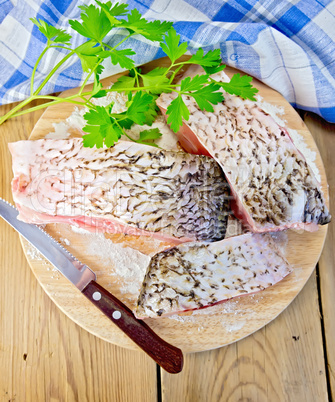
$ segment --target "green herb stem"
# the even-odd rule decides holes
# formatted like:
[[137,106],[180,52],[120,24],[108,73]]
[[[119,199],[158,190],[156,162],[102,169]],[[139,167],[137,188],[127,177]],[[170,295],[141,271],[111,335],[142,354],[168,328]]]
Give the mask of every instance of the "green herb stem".
[[[184,65],[184,64],[179,65],[181,66],[177,66],[179,67],[175,70],[174,71],[171,77],[170,78],[169,83],[171,84],[173,81],[175,77],[180,70]],[[174,66],[176,66],[175,64]]]
[[53,48],[62,49],[70,51],[75,50],[73,49],[68,47],[56,45],[50,45],[49,48]]
[[[35,96],[30,96],[30,97],[23,101],[12,109],[7,113],[0,118],[0,125],[10,118],[16,116],[16,112],[21,109],[26,105],[28,104],[36,98]],[[25,111],[25,113],[29,113],[30,111],[30,109],[29,109]]]
[[[0,118],[0,125],[10,118],[19,116],[38,110],[61,103],[65,103],[66,102],[82,106],[86,106],[88,103],[91,107],[95,107],[95,105],[84,97],[91,95],[90,91],[83,93],[77,93],[69,97],[65,98],[61,98],[53,96],[43,95],[35,95],[31,96],[19,104],[5,115]],[[112,88],[106,89],[106,93],[109,92],[122,92],[129,91],[148,90],[157,89],[151,85],[146,87],[120,88],[113,90]],[[33,107],[21,112],[17,112],[31,102],[37,99],[41,100],[46,99],[55,100],[52,102],[48,102],[44,104]],[[169,90],[178,86],[176,85],[168,85],[165,89]],[[74,101],[73,99],[79,97],[85,101],[85,102]],[[179,91],[175,91],[179,93]]]
[[87,83],[87,82],[92,75],[96,69],[101,63],[102,59],[99,59],[99,60],[92,70],[89,73],[85,79],[82,85],[78,94],[78,95],[82,95],[83,90],[84,90]]
[[75,50],[73,50],[67,55],[52,69],[44,80],[41,84],[33,94],[34,95],[38,95],[39,93],[43,88],[49,80],[53,74],[57,71],[59,67],[73,55],[75,54]]
[[[155,86],[138,86],[140,87],[125,88],[121,88],[113,89],[113,87],[106,89],[106,93],[111,92],[129,92],[143,90],[149,90],[147,91],[153,90],[157,90],[157,87]],[[173,88],[175,88],[179,86],[180,85],[170,84],[165,84],[165,85],[160,87],[160,90],[161,88],[163,93],[165,89],[166,90],[168,91],[171,90],[171,89],[175,91]]]
[[114,50],[128,39],[132,36],[134,35],[134,33],[130,33],[122,39],[118,44],[113,47],[107,44],[108,43],[103,43],[103,45],[107,47],[111,50]]
[[38,58],[34,66],[32,73],[30,85],[30,90],[31,96],[32,96],[34,92],[33,89],[35,74],[37,70],[37,68],[42,58],[50,47],[48,45],[42,52]]
[[121,126],[118,121],[119,120],[114,119],[115,121],[115,123],[126,137],[132,141],[135,142],[137,141],[134,139],[126,133],[123,127],[121,127]]
[[95,105],[90,101],[91,100],[84,97],[85,96],[81,96],[79,97],[85,101],[85,106],[88,106],[93,108],[97,105]]
[[[134,69],[135,73],[135,77],[136,87],[140,87],[139,80],[139,74],[136,68]],[[143,86],[142,89],[144,89]]]
[[134,142],[138,142],[130,136],[122,129],[123,134],[129,139]]
[[93,73],[94,70],[92,70],[87,76],[84,81],[82,85],[78,94],[81,95],[87,83],[87,82]]
[[[65,103],[65,102],[74,104],[82,106],[86,106],[87,100],[85,97],[85,102],[81,102],[72,100],[73,97],[78,97],[78,94],[75,95],[68,98],[62,98],[50,96],[35,96],[28,98],[22,102],[14,108],[8,113],[0,118],[0,125],[10,118],[16,117],[49,107],[49,106],[53,106],[61,103]],[[41,105],[35,106],[23,111],[17,112],[24,106],[32,101],[37,100],[49,99],[55,101],[45,103]],[[89,93],[85,94],[88,95]]]

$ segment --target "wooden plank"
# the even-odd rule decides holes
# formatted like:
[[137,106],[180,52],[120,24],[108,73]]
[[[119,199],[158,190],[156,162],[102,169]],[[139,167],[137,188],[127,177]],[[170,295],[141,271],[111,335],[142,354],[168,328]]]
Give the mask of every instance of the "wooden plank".
[[325,367],[324,361],[317,289],[315,272],[313,273],[305,288],[290,306],[274,321],[261,330],[238,342],[226,347],[208,352],[186,355],[184,371],[176,377],[162,372],[162,386],[163,402],[232,401],[266,401],[315,402],[328,401]]
[[321,300],[325,334],[327,357],[330,386],[333,399],[335,399],[335,307],[335,252],[334,248],[335,240],[335,224],[334,220],[335,210],[335,139],[335,125],[326,122],[317,116],[307,115],[305,121],[313,136],[319,148],[325,167],[328,180],[330,197],[330,210],[333,215],[333,220],[329,226],[324,249],[319,262],[320,278]]
[[[64,315],[51,301],[39,285],[31,271],[24,256],[17,232],[0,219],[0,275],[2,279],[0,286],[0,400],[7,401],[139,401],[157,401],[156,364],[143,353],[122,349],[95,337],[79,327]],[[0,196],[11,201],[10,181],[12,177],[10,156],[7,146],[8,142],[27,139],[34,124],[40,115],[35,113],[11,121],[0,127],[0,161],[1,167]],[[0,109],[0,115],[12,107],[3,105]]]

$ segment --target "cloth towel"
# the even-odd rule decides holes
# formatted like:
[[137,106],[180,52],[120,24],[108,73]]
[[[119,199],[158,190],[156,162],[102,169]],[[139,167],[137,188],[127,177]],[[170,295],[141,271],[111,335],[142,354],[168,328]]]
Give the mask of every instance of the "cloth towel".
[[[175,29],[181,36],[181,40],[189,42],[189,52],[194,53],[199,46],[207,50],[220,48],[223,62],[255,77],[279,92],[295,107],[316,113],[331,122],[335,122],[335,1],[327,0],[261,0],[127,0],[130,9],[136,8],[145,18],[173,21]],[[60,28],[66,29],[73,37],[73,43],[76,47],[85,40],[71,29],[68,23],[69,19],[79,19],[81,11],[79,5],[95,3],[93,1],[63,0],[0,0],[0,104],[8,103],[26,98],[30,92],[30,78],[35,62],[44,48],[46,40],[29,18],[36,17]],[[85,77],[78,59],[71,57],[43,88],[43,94],[56,92],[81,85]],[[128,45],[137,53],[134,57],[135,63],[139,65],[165,55],[157,43],[150,44],[145,39],[133,38]],[[51,49],[38,67],[36,78],[36,87],[40,84],[52,67],[66,54],[62,50]],[[110,63],[104,70],[103,76],[108,76],[121,71]]]

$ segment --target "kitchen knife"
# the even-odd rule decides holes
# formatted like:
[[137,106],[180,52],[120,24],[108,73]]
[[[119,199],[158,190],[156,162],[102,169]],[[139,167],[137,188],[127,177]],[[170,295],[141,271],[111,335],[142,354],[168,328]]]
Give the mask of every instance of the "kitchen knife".
[[41,228],[35,225],[22,222],[17,219],[18,211],[12,205],[0,198],[0,216],[5,220],[26,239],[69,280],[98,308],[157,363],[169,373],[178,373],[182,370],[183,362],[183,356],[181,350],[173,346],[166,342],[153,332],[149,326],[143,321],[136,319],[130,309],[105,289],[96,282],[96,275],[87,265],[83,264]]

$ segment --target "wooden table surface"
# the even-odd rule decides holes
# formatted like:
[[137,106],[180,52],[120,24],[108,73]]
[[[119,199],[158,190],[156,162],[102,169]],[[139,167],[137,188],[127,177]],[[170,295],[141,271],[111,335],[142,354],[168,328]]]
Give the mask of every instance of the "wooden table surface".
[[[335,261],[334,245],[335,235],[334,223],[330,224],[324,249],[319,263],[304,289],[284,312],[271,323],[254,334],[234,344],[212,351],[186,355],[183,373],[171,376],[158,368],[154,362],[143,353],[120,348],[97,338],[79,327],[61,312],[42,290],[30,269],[22,251],[18,235],[7,223],[0,219],[0,360],[0,401],[60,401],[145,402],[160,401],[168,402],[225,401],[305,401],[317,402],[335,399]],[[12,177],[10,156],[7,146],[8,142],[27,139],[41,112],[35,112],[12,120],[0,127],[1,197],[12,202],[10,183]],[[330,209],[334,212],[335,199],[335,126],[312,114],[305,113],[303,117],[319,148],[325,165],[330,189]],[[0,107],[0,116],[10,109],[11,105]]]

